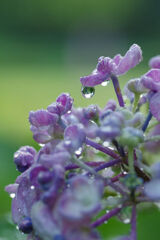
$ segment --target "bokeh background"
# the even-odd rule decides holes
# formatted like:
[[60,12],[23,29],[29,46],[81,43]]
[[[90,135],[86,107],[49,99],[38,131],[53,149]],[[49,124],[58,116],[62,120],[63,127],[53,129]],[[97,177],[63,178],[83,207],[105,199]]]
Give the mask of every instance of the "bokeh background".
[[[97,58],[102,55],[107,56],[112,56],[119,52],[123,55],[132,43],[137,43],[142,47],[144,60],[141,64],[120,79],[122,88],[128,78],[138,76],[144,73],[148,68],[147,64],[150,57],[160,53],[160,0],[154,0],[51,0],[1,0],[0,3],[0,239],[19,239],[23,238],[12,231],[15,229],[10,222],[8,213],[10,210],[11,200],[4,191],[4,186],[14,181],[18,174],[13,163],[13,153],[22,145],[34,145],[38,150],[38,146],[32,139],[32,135],[29,129],[28,116],[29,111],[47,107],[48,104],[52,103],[61,92],[69,92],[74,97],[76,106],[84,106],[94,103],[99,103],[102,107],[110,97],[115,98],[111,84],[106,87],[97,87],[95,97],[89,100],[83,99],[81,93],[80,76],[88,74],[93,70],[97,62]],[[159,226],[160,218],[160,214],[156,207],[152,207],[147,210],[140,210],[140,214],[138,218],[138,239],[143,240],[148,240],[152,239],[156,240],[160,238],[160,230]],[[110,237],[125,233],[129,230],[129,226],[122,224],[115,219],[100,229],[105,240],[110,239]]]

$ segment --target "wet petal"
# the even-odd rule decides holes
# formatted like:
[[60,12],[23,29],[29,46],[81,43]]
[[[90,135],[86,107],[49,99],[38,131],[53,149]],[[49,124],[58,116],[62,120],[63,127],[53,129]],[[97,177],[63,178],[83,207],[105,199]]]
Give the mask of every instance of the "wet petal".
[[125,73],[130,70],[130,69],[134,67],[141,62],[142,58],[142,51],[140,47],[136,44],[133,44],[122,59],[121,60],[119,63],[118,67],[117,65],[117,69],[116,71],[118,75],[124,74]]
[[96,86],[97,85],[101,84],[101,83],[109,78],[109,76],[106,76],[106,73],[105,75],[101,73],[97,72],[96,73],[86,76],[80,78],[80,80],[83,86],[92,87]]
[[160,69],[152,69],[144,75],[141,80],[143,85],[147,88],[154,91],[159,91],[160,89]]
[[156,92],[158,93],[154,94],[150,101],[150,110],[153,116],[159,121],[160,121],[160,92]]
[[150,67],[153,68],[159,68],[160,70],[160,55],[159,55],[157,56],[156,56],[150,59],[149,64]]
[[38,110],[34,112],[35,111],[31,111],[29,115],[29,120],[32,125],[36,127],[47,126],[53,124],[57,122],[58,118],[57,114],[53,114],[47,111],[42,109],[43,110]]
[[144,187],[144,191],[147,196],[148,197],[153,200],[157,201],[160,200],[160,179],[155,179],[153,180],[148,183],[146,183]]
[[34,229],[39,237],[43,239],[49,240],[53,240],[53,236],[56,235],[60,234],[60,231],[54,220],[50,210],[46,205],[41,202],[38,202],[34,204],[31,211],[31,216],[32,222]]

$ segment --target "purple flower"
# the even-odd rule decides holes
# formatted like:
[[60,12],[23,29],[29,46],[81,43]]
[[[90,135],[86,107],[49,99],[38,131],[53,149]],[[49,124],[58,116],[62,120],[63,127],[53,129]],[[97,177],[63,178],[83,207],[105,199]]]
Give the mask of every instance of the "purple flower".
[[136,94],[141,94],[146,92],[147,90],[142,83],[140,78],[134,78],[136,79],[132,79],[127,82],[126,86],[129,90],[130,91]]
[[159,121],[160,121],[160,92],[158,92],[152,96],[150,100],[150,110],[153,116]]
[[39,189],[34,187],[29,179],[28,175],[24,172],[22,177],[18,179],[17,184],[19,184],[17,188],[17,190],[15,196],[12,201],[12,216],[13,220],[16,224],[20,224],[22,219],[25,217],[29,217],[30,215],[31,208],[34,202],[38,201],[39,199]]
[[84,224],[89,221],[90,221],[91,216],[95,214],[100,208],[100,200],[102,193],[103,186],[102,183],[97,181],[90,183],[87,177],[77,176],[70,179],[69,185],[70,185],[68,190],[64,193],[59,201],[58,207],[58,211],[61,216],[63,217],[68,221],[75,223],[78,221],[78,223],[83,221],[85,223]]
[[50,141],[55,138],[61,138],[63,134],[65,126],[64,121],[61,119],[60,119],[58,115],[54,113],[52,113],[46,110],[39,110],[34,112],[32,111],[31,111],[29,116],[29,120],[31,124],[31,130],[33,133],[33,138],[39,143],[45,143]]
[[117,111],[118,112],[113,112],[109,110],[105,111],[107,112],[103,112],[103,116],[102,114],[100,121],[101,119],[101,124],[97,132],[97,135],[103,140],[109,139],[113,139],[118,136],[119,136],[121,132],[121,128],[124,122],[124,118],[122,113]]
[[91,105],[86,108],[84,108],[84,117],[89,120],[92,120],[96,122],[98,120],[99,116],[99,109],[97,105]]
[[57,122],[58,118],[57,114],[53,114],[47,111],[42,109],[43,110],[38,110],[34,112],[35,111],[31,111],[29,115],[29,120],[31,124],[32,125],[38,128],[39,127],[46,127],[50,125],[55,124]]
[[71,125],[66,128],[64,134],[64,138],[65,142],[64,142],[67,149],[69,149],[69,151],[75,151],[82,147],[83,143],[85,142],[86,136],[83,125],[81,124],[77,124],[75,125]]
[[83,86],[92,87],[96,85],[100,84],[104,81],[109,80],[109,79],[112,74],[117,75],[121,75],[127,72],[132,68],[136,66],[142,59],[142,52],[139,46],[135,44],[133,44],[127,52],[123,58],[121,55],[117,55],[112,59],[108,57],[100,57],[98,60],[97,68],[94,70],[92,74],[84,77],[81,77],[80,80]]
[[103,111],[110,110],[115,111],[117,106],[116,101],[111,99],[107,102],[107,103],[104,109],[103,110]]
[[48,106],[47,110],[52,113],[54,113],[60,115],[66,114],[67,112],[71,110],[73,103],[73,97],[72,99],[68,93],[64,93],[62,94],[57,98],[56,103],[52,103],[52,104]]
[[145,195],[150,199],[155,201],[159,201],[160,199],[160,179],[154,179],[149,182],[145,184],[144,189]]
[[32,223],[35,230],[38,236],[42,239],[52,240],[54,239],[53,237],[61,234],[61,231],[54,218],[52,214],[52,212],[48,207],[48,206],[39,201],[40,202],[36,202],[32,207],[31,214]]
[[[160,146],[159,148],[160,144],[160,140],[158,141],[152,141],[145,143],[145,148],[146,150],[154,153],[160,151]],[[148,137],[157,136],[155,135],[160,135],[160,124],[157,125],[149,132]]]
[[36,153],[36,151],[33,147],[27,146],[23,146],[25,147],[21,147],[16,153],[15,151],[14,158],[14,163],[16,164],[17,168],[20,172],[24,172],[26,170],[33,164]]
[[141,79],[141,81],[145,88],[146,87],[148,89],[152,90],[153,91],[160,91],[160,69],[152,69],[146,73]]
[[150,59],[149,64],[150,67],[153,68],[159,68],[160,70],[160,55],[159,55],[157,56],[156,56]]
[[160,179],[160,162],[158,162],[154,163],[151,167],[151,171],[153,178],[155,178]]
[[124,129],[123,127],[122,134],[119,138],[119,142],[124,146],[126,145],[130,147],[134,147],[138,145],[139,143],[143,142],[144,138],[143,131],[136,128],[130,127],[125,127]]

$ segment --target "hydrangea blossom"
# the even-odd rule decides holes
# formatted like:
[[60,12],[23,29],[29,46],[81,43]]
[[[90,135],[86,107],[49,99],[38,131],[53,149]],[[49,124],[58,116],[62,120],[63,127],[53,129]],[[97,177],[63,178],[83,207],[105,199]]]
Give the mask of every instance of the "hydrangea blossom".
[[[148,159],[144,162],[144,149],[148,151],[158,150],[160,139],[160,109],[159,105],[160,99],[160,86],[159,57],[151,58],[150,63],[152,69],[142,76],[128,81],[124,91],[130,101],[127,106],[123,100],[117,76],[125,73],[130,69],[136,66],[142,59],[142,52],[139,45],[133,44],[123,58],[119,53],[112,59],[108,57],[100,57],[96,69],[91,75],[80,78],[83,85],[82,93],[88,98],[93,96],[94,91],[93,87],[111,78],[118,99],[119,107],[115,100],[109,100],[103,108],[92,104],[84,108],[74,108],[73,99],[68,93],[63,93],[51,104],[45,109],[30,112],[29,119],[34,140],[40,144],[40,149],[27,146],[21,147],[14,155],[14,162],[20,174],[13,184],[6,186],[6,190],[12,198],[12,217],[19,230],[27,236],[27,240],[98,240],[102,239],[96,228],[103,224],[111,218],[116,217],[123,222],[131,225],[131,230],[127,235],[115,238],[121,240],[137,240],[136,223],[137,205],[146,201],[154,203],[160,200],[160,162],[151,165]],[[149,105],[148,112],[141,111],[141,105]],[[125,214],[126,209],[130,209],[130,214]]]

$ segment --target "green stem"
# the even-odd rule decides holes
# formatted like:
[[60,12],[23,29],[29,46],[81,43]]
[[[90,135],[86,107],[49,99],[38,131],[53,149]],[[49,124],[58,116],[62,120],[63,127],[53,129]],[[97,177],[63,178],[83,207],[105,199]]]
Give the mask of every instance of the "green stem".
[[140,94],[135,93],[135,97],[134,101],[133,112],[135,112],[138,105],[139,100],[140,96]]
[[134,157],[133,148],[130,147],[128,150],[128,160],[129,170],[131,174],[134,174],[135,173],[134,164]]
[[160,135],[154,135],[156,136],[147,137],[145,138],[145,142],[156,141],[160,141]]

